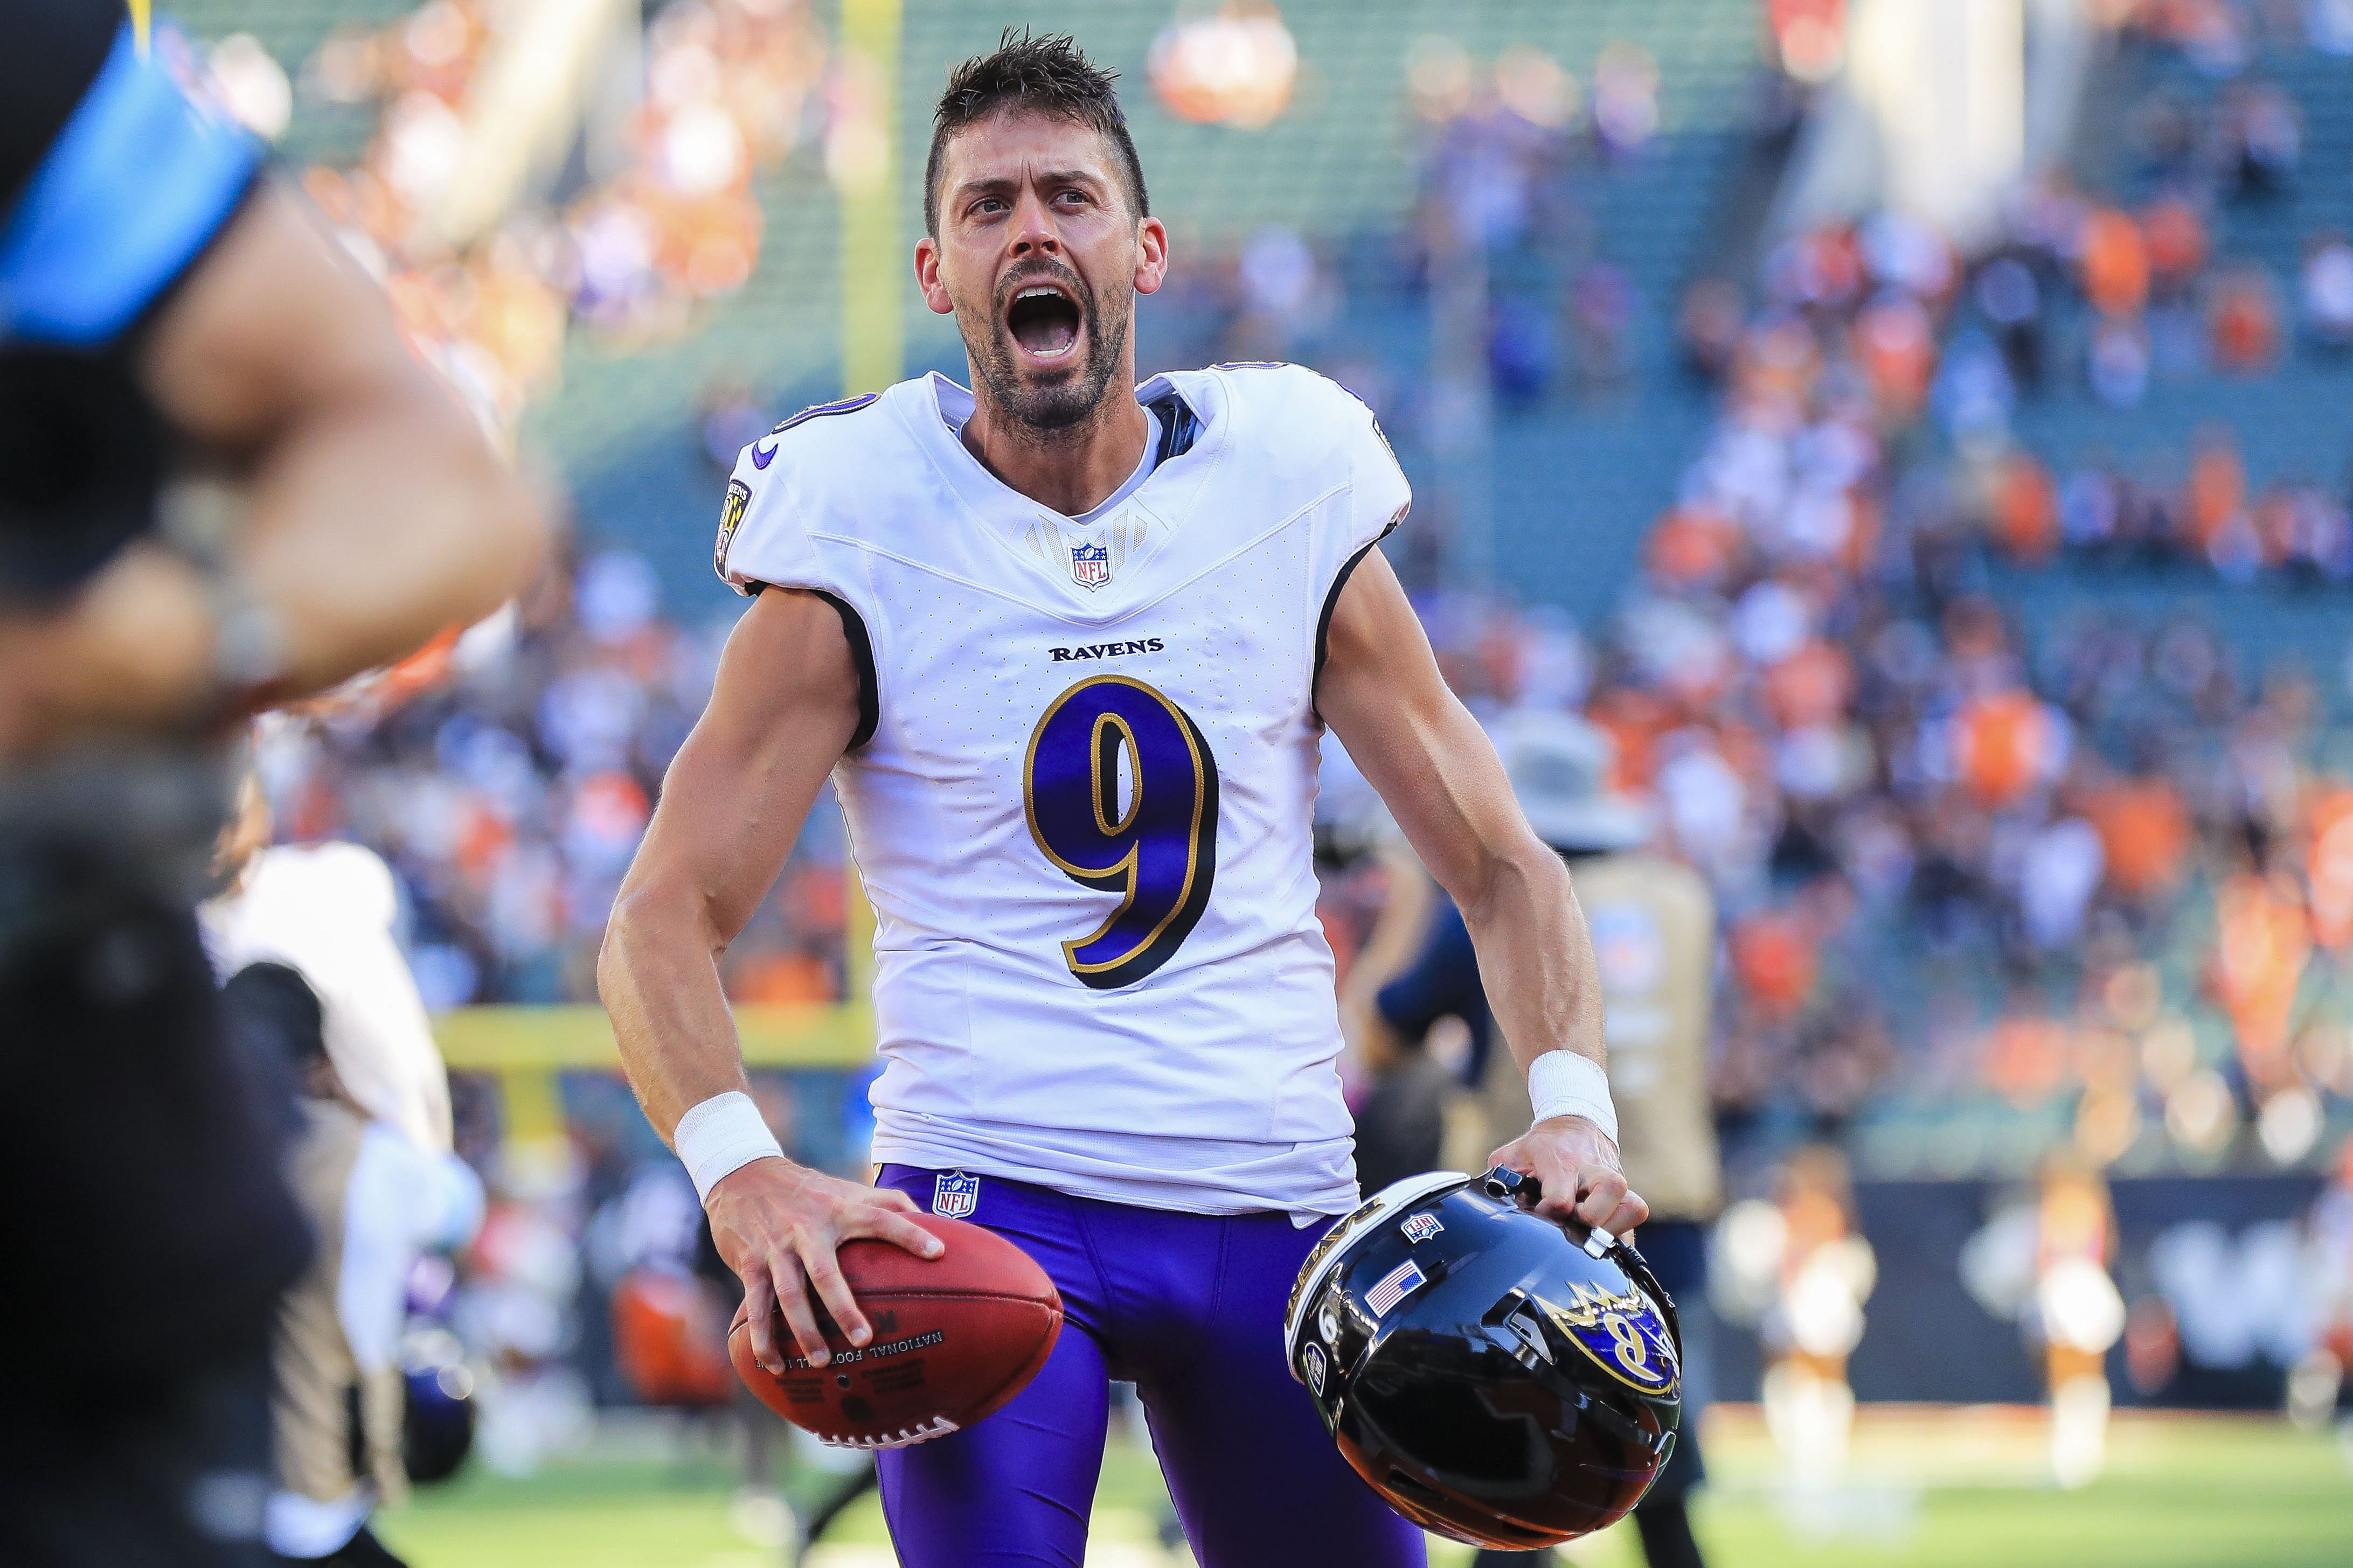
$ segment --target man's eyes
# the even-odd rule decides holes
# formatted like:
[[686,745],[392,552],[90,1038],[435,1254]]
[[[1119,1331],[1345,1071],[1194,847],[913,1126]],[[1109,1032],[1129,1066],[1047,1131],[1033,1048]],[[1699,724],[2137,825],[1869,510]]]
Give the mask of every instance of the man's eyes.
[[[1004,198],[996,196],[985,196],[976,200],[969,210],[976,216],[995,216],[1010,210],[1010,203]],[[1067,188],[1055,194],[1051,201],[1063,204],[1090,205],[1092,198],[1086,192],[1074,188]]]

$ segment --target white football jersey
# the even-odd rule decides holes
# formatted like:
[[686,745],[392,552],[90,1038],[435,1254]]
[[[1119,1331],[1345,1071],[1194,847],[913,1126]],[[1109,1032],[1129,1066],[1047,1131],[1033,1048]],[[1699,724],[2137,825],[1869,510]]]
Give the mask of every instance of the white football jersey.
[[1329,380],[1293,365],[1244,365],[1157,376],[1135,395],[1157,417],[1160,460],[1130,493],[1080,522],[998,481],[960,442],[972,395],[940,375],[805,413],[744,450],[716,547],[720,575],[747,593],[767,584],[812,590],[831,599],[871,679],[860,731],[833,774],[857,863],[877,915],[877,1161],[997,1174],[1090,1196],[1193,1212],[1340,1213],[1356,1205],[1331,956],[1316,915],[1311,831],[1321,726],[1311,701],[1330,608],[1349,569],[1407,510],[1409,488],[1366,407]]

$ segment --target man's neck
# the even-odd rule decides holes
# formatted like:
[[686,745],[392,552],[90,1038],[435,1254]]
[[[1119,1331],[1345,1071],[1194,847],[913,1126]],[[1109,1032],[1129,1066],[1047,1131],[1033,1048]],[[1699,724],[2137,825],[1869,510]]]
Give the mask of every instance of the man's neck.
[[1131,477],[1142,458],[1150,426],[1149,416],[1129,392],[1130,377],[1114,378],[1114,393],[1085,421],[1056,430],[1041,431],[1011,418],[975,375],[975,410],[960,434],[965,447],[1006,485],[1039,504],[1066,516],[1082,516],[1107,500]]

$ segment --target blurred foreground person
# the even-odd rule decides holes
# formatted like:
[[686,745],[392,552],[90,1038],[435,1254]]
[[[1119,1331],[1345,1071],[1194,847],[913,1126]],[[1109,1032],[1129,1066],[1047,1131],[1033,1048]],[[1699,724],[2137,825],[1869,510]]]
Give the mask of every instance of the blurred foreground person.
[[[1641,805],[1607,791],[1613,752],[1608,734],[1572,714],[1528,710],[1507,717],[1495,736],[1513,789],[1532,827],[1568,865],[1594,940],[1604,1004],[1610,1089],[1620,1111],[1620,1147],[1626,1173],[1651,1206],[1638,1240],[1661,1283],[1683,1306],[1686,1331],[1705,1287],[1705,1227],[1722,1200],[1707,1084],[1715,929],[1713,900],[1703,879],[1681,863],[1641,851],[1651,826]],[[1472,1031],[1465,1077],[1479,1091],[1488,1142],[1505,1141],[1528,1121],[1529,1101],[1521,1074],[1494,1070],[1493,1024],[1462,917],[1451,900],[1430,902],[1419,955],[1376,993],[1370,1037],[1388,1053],[1410,1052],[1441,1017],[1460,1017]],[[1702,1560],[1687,1518],[1688,1489],[1703,1478],[1693,1380],[1687,1378],[1682,1434],[1670,1465],[1634,1512],[1651,1568],[1696,1568]],[[1553,1555],[1490,1550],[1476,1561],[1499,1564]],[[1391,907],[1419,915],[1419,903],[1400,900]],[[1687,1373],[1698,1347],[1686,1338]],[[1383,946],[1388,934],[1377,931],[1367,950]]]
[[280,1562],[364,1568],[398,1563],[365,1527],[374,1507],[406,1496],[402,1424],[406,1391],[397,1355],[408,1276],[421,1250],[459,1247],[478,1230],[485,1207],[481,1184],[465,1163],[448,1151],[428,1152],[360,1107],[330,1061],[327,1009],[300,973],[280,963],[247,965],[225,984],[227,1009],[251,1040],[280,1051],[300,1084],[301,1127],[291,1150],[291,1182],[317,1243],[311,1263],[281,1301],[273,1352],[273,1450],[278,1481],[266,1514],[268,1542]]
[[[268,1486],[267,1336],[272,1300],[302,1267],[310,1241],[283,1177],[257,1075],[224,1030],[192,914],[229,800],[228,727],[261,706],[321,690],[489,612],[530,570],[543,531],[535,506],[470,420],[405,349],[381,291],[262,170],[260,144],[189,101],[111,0],[15,0],[0,12],[0,1047],[11,1089],[0,1109],[0,1256],[9,1259],[11,1334],[0,1354],[0,1562],[25,1568],[258,1563]],[[165,501],[167,469],[216,478],[236,502]],[[93,1245],[129,1272],[112,1287],[95,1281]]]

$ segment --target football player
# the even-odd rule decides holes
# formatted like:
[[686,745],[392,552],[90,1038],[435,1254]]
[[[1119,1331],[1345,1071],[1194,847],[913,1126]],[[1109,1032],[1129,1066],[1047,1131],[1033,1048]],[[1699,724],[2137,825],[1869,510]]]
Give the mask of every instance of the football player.
[[[914,272],[929,308],[958,321],[972,387],[934,375],[806,412],[744,450],[721,521],[717,570],[754,600],[731,638],[710,707],[679,755],[608,929],[599,975],[633,1087],[696,1180],[723,1253],[743,1279],[757,1357],[782,1368],[776,1313],[812,1363],[827,1363],[820,1310],[857,1346],[871,1337],[834,1258],[843,1239],[877,1237],[928,1257],[939,1245],[906,1216],[921,1206],[1000,1231],[1044,1265],[1063,1295],[1067,1326],[1043,1371],[1000,1415],[969,1430],[881,1456],[884,1509],[903,1563],[1081,1562],[1113,1378],[1135,1381],[1194,1552],[1207,1565],[1417,1564],[1422,1543],[1342,1462],[1284,1365],[1280,1325],[1293,1277],[1320,1236],[1356,1202],[1331,956],[1315,917],[1311,833],[1320,731],[1331,725],[1466,915],[1505,1036],[1531,1072],[1538,1120],[1504,1154],[1541,1178],[1550,1211],[1623,1232],[1646,1214],[1617,1168],[1592,950],[1563,865],[1526,826],[1491,746],[1449,689],[1377,542],[1407,513],[1408,487],[1367,407],[1322,376],[1285,364],[1219,366],[1134,383],[1134,300],[1162,286],[1169,254],[1111,81],[1066,38],[1008,37],[952,74],[936,112]],[[876,1188],[829,1178],[785,1160],[752,1107],[715,962],[763,897],[830,775],[878,920]]]

